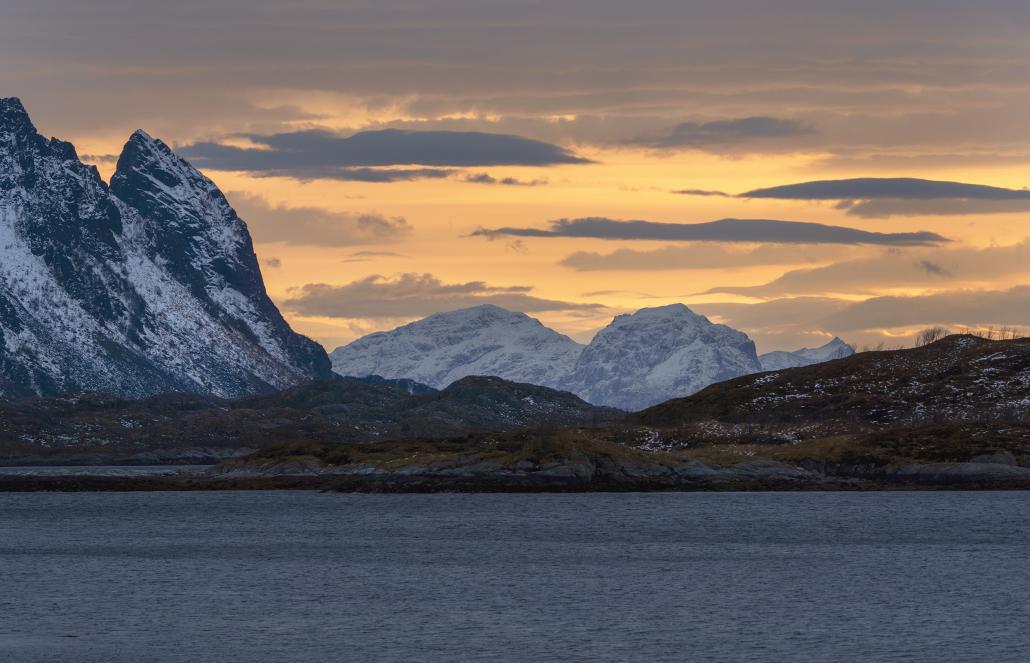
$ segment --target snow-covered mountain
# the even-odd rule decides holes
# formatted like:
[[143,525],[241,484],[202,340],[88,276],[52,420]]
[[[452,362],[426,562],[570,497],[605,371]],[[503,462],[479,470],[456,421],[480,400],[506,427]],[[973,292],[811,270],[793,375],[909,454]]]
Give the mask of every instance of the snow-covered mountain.
[[768,371],[805,366],[850,356],[855,353],[854,348],[836,336],[829,342],[816,348],[803,348],[792,352],[786,351],[774,351],[760,355],[759,360],[763,370]]
[[39,135],[19,99],[0,99],[0,395],[47,395],[73,390],[98,390],[131,397],[168,391],[187,391],[232,397],[289,386],[304,379],[329,374],[329,361],[321,347],[291,330],[266,294],[248,230],[215,185],[162,143],[139,130],[125,146],[109,188],[94,168],[81,163],[72,144]]
[[440,389],[465,376],[494,376],[512,381],[557,388],[570,373],[584,347],[523,313],[515,312],[491,305],[482,305],[433,315],[388,332],[373,333],[335,350],[330,355],[334,371],[340,375],[357,376],[377,375],[387,378],[407,378]]
[[371,334],[330,353],[335,373],[353,376],[379,375],[389,378],[409,378],[440,389],[468,375],[490,375],[569,391],[594,404],[634,410],[694,392],[714,382],[761,370],[752,341],[744,334],[723,325],[716,325],[679,304],[618,316],[585,347],[524,314],[488,305],[437,314],[390,331]]
[[579,357],[573,371],[560,385],[594,404],[634,411],[677,397],[691,394],[713,383],[762,370],[753,344],[747,335],[724,325],[715,324],[681,304],[642,309],[632,314],[618,316],[595,336]]

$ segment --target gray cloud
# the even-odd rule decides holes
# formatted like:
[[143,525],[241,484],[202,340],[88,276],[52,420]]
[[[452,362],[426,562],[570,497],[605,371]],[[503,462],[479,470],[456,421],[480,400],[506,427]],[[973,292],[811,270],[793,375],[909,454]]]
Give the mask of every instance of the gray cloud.
[[990,326],[1030,326],[1030,286],[1018,286],[1007,290],[961,290],[921,296],[903,297],[888,296],[874,298],[853,304],[827,317],[825,323],[839,329],[852,330],[932,325],[981,327]]
[[496,287],[480,281],[447,284],[431,274],[404,273],[390,279],[377,274],[340,286],[325,284],[307,284],[296,290],[283,304],[284,308],[301,315],[346,318],[392,318],[419,317],[438,312],[483,304],[491,304],[522,312],[603,310],[603,305],[567,302],[536,297],[530,294],[533,288],[526,286]]
[[768,244],[742,250],[720,245],[704,244],[692,244],[685,246],[668,246],[653,250],[638,250],[622,248],[607,254],[583,251],[576,252],[563,259],[560,264],[578,271],[648,271],[706,269],[721,269],[762,265],[796,265],[806,263],[826,262],[840,255],[840,250],[827,246]]
[[1015,213],[1030,211],[1030,199],[993,200],[987,199],[933,199],[929,200],[909,199],[873,199],[875,200],[849,201],[837,207],[847,210],[847,214],[865,218],[888,218],[892,216],[961,216],[965,215]]
[[464,181],[472,183],[513,186],[525,186],[530,187],[541,186],[547,184],[547,180],[542,179],[526,180],[522,180],[512,177],[497,178],[487,173],[475,173],[466,175]]
[[909,178],[852,178],[837,180],[822,180],[753,190],[739,195],[745,198],[827,201],[838,200],[837,208],[846,209],[849,215],[871,218],[881,218],[897,215],[962,215],[978,213],[1004,213],[1030,210],[1030,190],[1014,189],[967,183]]
[[930,260],[920,260],[917,264],[927,272],[934,275],[951,278],[955,275],[949,270],[937,263]]
[[280,268],[283,265],[280,259],[276,257],[269,257],[262,261],[265,266],[274,269]]
[[919,328],[940,325],[956,329],[1012,326],[1024,328],[1030,324],[1030,286],[1020,286],[1007,290],[954,290],[929,295],[875,297],[859,302],[827,297],[782,298],[756,304],[734,303],[714,303],[691,305],[693,309],[717,321],[745,331],[758,343],[761,352],[817,345],[836,335],[854,344],[876,344],[882,341],[888,347],[910,344]]
[[726,219],[704,223],[682,224],[635,220],[625,221],[594,217],[588,218],[554,220],[546,229],[505,227],[491,229],[481,228],[473,232],[473,236],[495,238],[499,236],[593,238],[615,240],[639,240],[790,243],[865,244],[920,246],[944,243],[950,241],[935,233],[925,231],[896,233],[881,233],[815,223],[768,220]]
[[409,256],[389,251],[358,251],[352,253],[346,258],[340,261],[343,263],[366,262],[378,258],[409,258]]
[[778,299],[754,304],[721,302],[691,305],[692,309],[709,317],[715,321],[744,331],[755,340],[762,352],[773,350],[792,350],[802,347],[811,347],[823,344],[836,335],[842,334],[847,330],[824,323],[827,317],[845,309],[853,303],[847,300],[825,297],[800,297]]
[[852,200],[891,199],[943,199],[1030,200],[1030,190],[1019,190],[983,185],[912,178],[852,178],[850,179],[813,181],[753,190],[739,195],[748,198],[769,198],[799,200]]
[[377,213],[356,213],[338,212],[312,207],[289,207],[282,205],[271,204],[262,197],[242,192],[230,192],[228,196],[234,207],[247,224],[256,242],[263,243],[281,242],[297,245],[324,246],[347,246],[389,241],[411,234],[412,226],[402,217],[387,217]]
[[652,136],[643,136],[625,142],[632,144],[661,149],[687,148],[692,149],[716,149],[746,144],[756,141],[799,136],[813,133],[813,129],[807,124],[796,120],[756,116],[743,118],[702,122],[683,122],[658,135]]
[[[541,166],[589,163],[568,150],[551,144],[514,135],[477,132],[439,131],[408,131],[393,128],[342,136],[328,131],[312,130],[267,135],[249,134],[245,137],[263,147],[248,148],[208,141],[192,143],[176,150],[202,168],[296,177],[300,179],[328,178],[335,179],[359,179],[363,181],[389,181],[430,177],[443,178],[454,173],[439,167],[458,167],[504,165],[526,165]],[[427,165],[435,168],[400,171],[380,170],[384,166]]]
[[692,189],[682,189],[673,191],[676,194],[692,196],[713,197],[732,197],[731,194],[722,191],[714,190]]
[[[573,144],[585,129],[575,126],[582,116],[629,118],[626,126],[596,126],[594,140],[614,145],[634,136],[670,136],[658,130],[681,122],[684,109],[705,118],[790,117],[819,125],[818,154],[859,157],[880,151],[1001,151],[1027,153],[1030,129],[1025,119],[1030,79],[1022,36],[1030,29],[1030,17],[1024,0],[986,0],[976,3],[871,0],[861,3],[819,3],[807,0],[717,2],[566,0],[532,5],[468,0],[335,3],[321,0],[285,4],[277,0],[183,0],[173,3],[132,3],[125,0],[88,0],[70,9],[67,0],[6,0],[0,7],[0,87],[23,96],[46,131],[74,138],[128,133],[140,126],[180,141],[231,131],[275,132],[310,120],[290,105],[321,94],[319,106],[378,111],[397,108],[396,116],[431,121],[450,116],[481,117],[508,131],[508,117],[535,116],[541,128],[528,135],[543,139],[553,127],[559,144]],[[782,142],[812,148],[812,137],[798,136]],[[755,150],[778,140],[750,142]],[[552,121],[575,115],[577,122]]]
[[874,294],[893,287],[925,287],[938,288],[952,279],[961,278],[964,283],[984,282],[1007,277],[1011,278],[1030,273],[1030,239],[1014,244],[981,248],[969,247],[900,250],[895,248],[876,257],[840,262],[818,268],[793,270],[768,283],[754,286],[727,286],[711,289],[709,293],[727,293],[760,297],[776,297],[834,292],[839,293],[863,293]]

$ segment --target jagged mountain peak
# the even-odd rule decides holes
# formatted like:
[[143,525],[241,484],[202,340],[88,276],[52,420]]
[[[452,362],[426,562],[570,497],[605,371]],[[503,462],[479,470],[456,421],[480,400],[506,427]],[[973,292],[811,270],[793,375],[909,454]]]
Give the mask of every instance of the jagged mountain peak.
[[15,97],[8,97],[6,98],[0,98],[0,131],[7,131],[15,129],[28,129],[35,132],[35,128],[23,104],[19,98]]
[[160,141],[137,131],[126,145],[109,188],[93,168],[79,161],[71,144],[40,136],[17,99],[0,101],[5,131],[0,131],[0,394],[53,394],[71,390],[100,390],[131,397],[166,391],[191,391],[231,397],[278,388],[329,372],[328,358],[319,346],[292,331],[267,296],[247,230],[215,185]]

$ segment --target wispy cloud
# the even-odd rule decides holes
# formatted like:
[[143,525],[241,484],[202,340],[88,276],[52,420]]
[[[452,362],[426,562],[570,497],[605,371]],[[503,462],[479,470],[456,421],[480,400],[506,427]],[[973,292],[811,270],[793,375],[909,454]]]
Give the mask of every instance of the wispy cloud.
[[405,273],[390,278],[374,275],[343,285],[332,285],[321,283],[307,284],[295,290],[284,303],[284,308],[301,315],[346,318],[399,318],[423,316],[438,312],[485,304],[491,304],[523,312],[598,310],[605,308],[599,304],[587,304],[540,298],[531,294],[533,288],[528,286],[493,286],[481,281],[448,284],[431,274]]
[[770,220],[726,219],[704,223],[684,224],[636,220],[616,220],[600,217],[555,220],[546,228],[527,228],[509,227],[476,229],[471,235],[492,238],[504,236],[551,238],[591,238],[615,240],[654,240],[675,241],[803,243],[852,244],[871,244],[905,246],[924,246],[949,242],[946,237],[927,231],[892,233],[868,232],[859,229],[813,223]]
[[732,197],[732,195],[723,191],[698,189],[682,189],[671,192],[680,195],[708,197]]
[[392,241],[411,234],[412,228],[404,217],[389,217],[376,213],[359,213],[339,212],[313,207],[294,207],[271,203],[260,196],[237,191],[227,194],[234,207],[247,224],[256,242],[281,242],[294,245],[317,246],[347,246]]
[[739,145],[776,138],[793,137],[814,133],[812,127],[806,123],[791,119],[760,116],[702,122],[682,122],[657,135],[643,136],[626,141],[631,144],[662,149],[707,149]]
[[560,264],[578,271],[656,271],[702,269],[707,270],[766,265],[796,265],[810,263],[827,262],[840,255],[841,250],[825,245],[801,245],[769,244],[746,248],[707,244],[692,244],[685,246],[667,246],[652,250],[639,250],[622,248],[609,253],[602,253],[583,251],[576,252],[563,259]]
[[487,173],[474,173],[465,176],[464,181],[471,183],[511,186],[521,186],[532,187],[546,185],[548,180],[543,179],[523,180],[513,177],[506,177],[498,178]]
[[964,283],[988,282],[995,279],[1017,276],[1030,273],[1030,239],[1015,244],[985,247],[967,247],[908,250],[894,249],[875,257],[839,262],[821,267],[793,270],[768,283],[752,286],[725,286],[711,289],[709,293],[727,293],[760,297],[776,297],[828,293],[858,293],[875,294],[890,288],[930,287],[939,288],[960,277]]

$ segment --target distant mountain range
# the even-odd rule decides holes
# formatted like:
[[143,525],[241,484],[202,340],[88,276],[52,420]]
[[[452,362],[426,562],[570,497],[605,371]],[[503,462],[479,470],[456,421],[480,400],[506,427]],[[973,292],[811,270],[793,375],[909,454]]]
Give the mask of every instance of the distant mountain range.
[[47,395],[79,390],[101,391],[131,397],[183,390],[229,398],[267,392],[331,373],[328,359],[321,346],[293,332],[267,296],[248,230],[215,185],[160,141],[138,130],[123,148],[109,187],[94,168],[81,163],[72,144],[39,135],[18,98],[0,99],[0,395]]
[[775,351],[759,355],[759,361],[764,371],[780,370],[785,368],[800,367],[846,357],[855,353],[854,348],[835,336],[830,342],[816,348],[804,348],[790,352],[786,351]]
[[575,393],[591,403],[633,411],[673,398],[691,394],[713,383],[764,370],[807,365],[852,354],[854,350],[838,338],[819,348],[757,355],[752,341],[744,333],[713,322],[678,303],[618,316],[587,345],[581,345],[524,314],[489,305],[436,314],[390,331],[371,334],[333,351],[330,356],[335,373],[354,376],[373,374],[394,378],[408,378],[440,389],[467,375],[493,375],[509,380],[538,384]]

